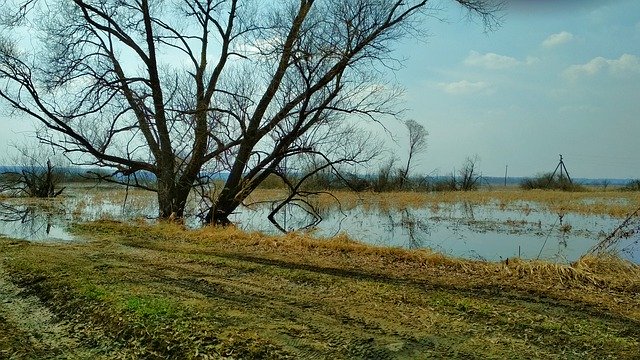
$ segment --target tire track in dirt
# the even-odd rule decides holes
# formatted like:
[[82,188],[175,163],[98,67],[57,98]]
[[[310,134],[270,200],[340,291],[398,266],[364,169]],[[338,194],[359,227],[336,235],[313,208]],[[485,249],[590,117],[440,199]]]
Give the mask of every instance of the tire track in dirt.
[[[640,322],[634,319],[613,312],[593,304],[572,300],[567,300],[551,296],[544,292],[533,289],[525,290],[515,288],[504,285],[483,285],[463,287],[431,281],[427,279],[401,278],[352,269],[326,267],[310,264],[304,264],[277,259],[233,253],[200,252],[214,257],[286,269],[307,271],[315,273],[357,280],[377,282],[398,286],[412,287],[423,291],[436,290],[441,290],[465,296],[477,297],[487,300],[498,301],[505,304],[532,303],[540,303],[550,307],[562,309],[567,312],[577,314],[583,313],[588,316],[606,321],[611,321],[629,327],[634,335],[640,336]],[[180,266],[172,265],[183,274],[193,272]],[[158,250],[140,246],[136,248],[152,251]],[[193,275],[206,276],[206,271]],[[205,293],[200,286],[200,291],[193,289],[189,290]],[[161,272],[162,268],[156,268],[156,273]],[[147,266],[154,267],[150,262]],[[165,268],[170,267],[165,264]]]
[[25,295],[26,291],[11,282],[8,274],[0,262],[0,336],[4,337],[0,343],[0,359],[44,359],[51,358],[88,359],[111,358],[99,356],[97,349],[85,348],[75,333],[71,324],[59,321],[55,315],[34,295]]
[[[285,295],[267,292],[247,293],[240,288],[230,289],[225,282],[212,278],[213,274],[203,270],[195,270],[200,266],[183,265],[179,263],[169,264],[164,263],[161,268],[143,259],[137,259],[143,262],[148,276],[159,282],[209,297],[222,299],[257,308],[270,308],[275,304],[296,315],[297,323],[310,329],[306,337],[323,340],[334,339],[329,342],[342,350],[342,355],[349,357],[354,356],[364,358],[383,358],[390,354],[385,347],[376,347],[365,338],[354,337],[347,339],[338,332],[321,326],[311,330],[314,322],[301,320],[308,316],[330,323],[342,321],[342,329],[362,328],[362,324],[353,323],[358,319],[339,317],[337,313],[309,303],[289,302]],[[591,304],[576,302],[550,297],[546,294],[534,291],[530,292],[507,288],[496,285],[462,288],[452,285],[432,283],[426,280],[404,279],[354,270],[323,267],[244,255],[216,254],[216,257],[262,265],[266,267],[263,271],[267,272],[269,267],[286,269],[301,270],[319,274],[369,282],[377,282],[426,292],[433,291],[441,291],[462,296],[483,299],[516,309],[536,306],[530,311],[551,312],[583,319],[587,321],[601,321],[609,323],[614,329],[623,329],[628,336],[639,336],[640,332],[637,320],[632,319],[599,309]],[[394,336],[403,342],[403,346],[406,352],[415,350],[419,352],[430,350],[448,351],[443,344],[420,343],[423,339],[414,339],[390,333],[382,329],[373,329],[368,327],[366,333],[374,337],[378,335],[385,337]],[[485,315],[477,313],[466,313],[467,318],[483,322],[492,320]],[[312,349],[306,350],[304,346],[296,346],[295,351],[306,356],[321,356]],[[553,353],[554,348],[548,348],[549,353]],[[313,314],[309,314],[309,305]],[[166,270],[172,270],[167,275]],[[272,313],[278,313],[272,309]]]

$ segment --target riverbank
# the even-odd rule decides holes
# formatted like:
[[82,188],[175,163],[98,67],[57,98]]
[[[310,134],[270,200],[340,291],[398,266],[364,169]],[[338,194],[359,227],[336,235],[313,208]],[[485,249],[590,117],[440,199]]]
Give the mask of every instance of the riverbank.
[[[69,358],[228,358],[243,359],[317,358],[321,359],[502,358],[520,359],[611,358],[636,358],[640,350],[640,268],[613,258],[584,259],[570,266],[511,259],[507,262],[493,263],[453,259],[425,250],[407,250],[367,246],[339,237],[324,242],[298,234],[276,237],[243,232],[233,228],[186,230],[174,224],[146,225],[103,221],[74,226],[76,235],[88,241],[70,244],[40,244],[0,239],[0,264],[4,270],[3,278],[19,289],[13,296],[21,299],[31,296],[52,314],[51,324],[61,324],[63,338],[71,338],[86,350]],[[14,349],[20,337],[31,337],[20,321],[4,321],[0,327],[0,354],[11,357],[11,350],[24,351],[15,358],[42,358],[42,353],[28,354],[29,349]],[[0,316],[10,320],[11,307],[0,301]],[[65,347],[51,350],[51,358],[66,358]]]

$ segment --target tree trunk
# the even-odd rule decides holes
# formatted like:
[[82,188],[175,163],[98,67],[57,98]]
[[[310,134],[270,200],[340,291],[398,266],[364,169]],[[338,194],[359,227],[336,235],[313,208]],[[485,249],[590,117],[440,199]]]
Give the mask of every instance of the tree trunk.
[[229,215],[237,208],[240,203],[236,199],[237,195],[237,191],[233,191],[226,187],[219,195],[214,205],[209,210],[205,218],[205,222],[208,224],[225,226],[230,224]]
[[231,221],[229,220],[229,216],[233,210],[223,209],[225,208],[219,208],[214,206],[210,208],[205,218],[205,223],[212,225],[219,225],[223,226],[230,225]]
[[[228,225],[231,223],[228,218],[237,208],[257,187],[268,175],[270,172],[268,170],[254,176],[248,176],[250,180],[242,177],[241,172],[243,169],[240,167],[234,167],[235,173],[232,172],[225,183],[225,186],[216,199],[214,204],[205,217],[205,222],[209,224],[220,225]],[[278,160],[269,166],[273,169],[281,161]]]
[[159,214],[159,219],[180,219],[184,217],[187,200],[191,189],[191,183],[177,183],[172,179],[164,179],[160,176],[158,176],[158,189],[157,194],[158,198]]

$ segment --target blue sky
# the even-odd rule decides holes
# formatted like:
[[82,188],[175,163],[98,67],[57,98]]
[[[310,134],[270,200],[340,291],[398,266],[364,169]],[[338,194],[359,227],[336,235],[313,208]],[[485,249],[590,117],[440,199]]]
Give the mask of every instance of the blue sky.
[[[640,178],[640,160],[637,155],[640,132],[640,0],[583,0],[579,1],[521,0],[508,1],[501,28],[486,33],[481,23],[472,20],[452,1],[441,1],[443,10],[437,15],[447,19],[442,22],[430,18],[425,25],[429,35],[421,40],[406,40],[397,46],[398,57],[405,58],[404,66],[395,75],[397,82],[405,88],[404,106],[409,109],[404,115],[424,125],[429,132],[427,151],[420,155],[413,173],[446,175],[461,165],[466,157],[477,155],[480,159],[479,168],[485,176],[502,176],[507,164],[510,176],[529,176],[554,169],[562,153],[572,177]],[[20,117],[0,122],[0,153],[10,153],[9,142],[21,142],[33,132],[32,121]],[[401,160],[406,156],[406,145],[403,141],[404,129],[395,123],[388,126],[396,135],[397,143],[389,145]]]
[[[428,26],[431,34],[425,42],[405,41],[397,51],[408,59],[396,78],[406,89],[407,116],[424,125],[430,133],[428,150],[421,156],[416,172],[447,174],[460,165],[467,156],[479,155],[480,169],[486,175],[503,175],[507,164],[511,176],[528,176],[547,171],[553,171],[558,162],[558,154],[563,154],[566,166],[573,177],[640,178],[640,159],[637,154],[640,131],[640,1],[523,1],[509,1],[501,28],[485,33],[481,24],[468,20],[456,5],[445,7],[446,23],[434,22]],[[397,149],[402,152],[402,143],[400,135]]]

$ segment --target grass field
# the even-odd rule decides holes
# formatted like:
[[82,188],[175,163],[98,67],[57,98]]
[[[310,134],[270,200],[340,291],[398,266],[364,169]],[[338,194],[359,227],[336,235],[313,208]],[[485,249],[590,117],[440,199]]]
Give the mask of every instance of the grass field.
[[[428,358],[495,359],[636,359],[640,353],[640,268],[614,258],[588,258],[567,266],[513,259],[506,263],[488,263],[452,259],[424,250],[413,251],[365,246],[341,237],[326,241],[314,240],[298,233],[276,238],[229,228],[188,231],[174,224],[126,224],[106,221],[75,226],[75,232],[88,242],[69,244],[37,244],[6,239],[0,240],[0,265],[5,286],[0,286],[0,358],[110,358],[359,359],[419,359]],[[15,310],[23,303],[50,313],[44,328],[31,326],[32,312]]]

